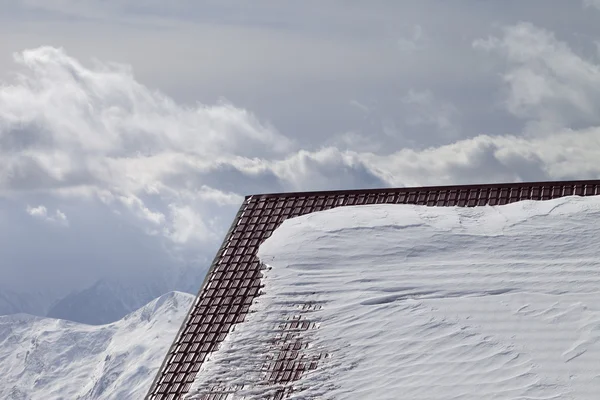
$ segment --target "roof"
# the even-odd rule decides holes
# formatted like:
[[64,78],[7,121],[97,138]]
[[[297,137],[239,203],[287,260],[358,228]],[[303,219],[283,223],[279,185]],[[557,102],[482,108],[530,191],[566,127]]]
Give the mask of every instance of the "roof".
[[[147,397],[152,400],[179,399],[189,391],[202,364],[210,353],[216,350],[235,324],[243,322],[254,299],[260,294],[262,266],[256,254],[259,247],[285,219],[337,207],[376,204],[409,204],[431,206],[447,206],[470,207],[489,205],[501,205],[524,200],[547,200],[571,195],[586,196],[600,195],[600,181],[590,181],[546,182],[409,188],[263,194],[246,197],[216,256],[199,293],[183,323],[159,371]],[[289,383],[301,378],[305,370],[316,368],[319,358],[303,359],[298,350],[306,346],[302,339],[301,331],[314,328],[302,315],[314,308],[315,304],[303,304],[302,311],[294,315],[289,315],[288,322],[281,326],[280,340],[273,344],[273,350],[278,356],[273,359],[266,358],[262,370],[265,381],[280,383],[283,389],[273,396],[274,400],[284,398]],[[215,388],[214,393],[204,399],[221,399],[224,388]]]

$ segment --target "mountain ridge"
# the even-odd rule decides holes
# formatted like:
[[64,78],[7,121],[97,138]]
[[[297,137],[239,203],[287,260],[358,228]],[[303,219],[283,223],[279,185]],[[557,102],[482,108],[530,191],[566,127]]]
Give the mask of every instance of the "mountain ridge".
[[0,372],[4,378],[0,386],[0,398],[11,400],[59,399],[100,400],[122,400],[143,398],[160,364],[195,296],[187,293],[171,291],[156,298],[118,321],[102,325],[89,325],[65,320],[22,314],[0,316]]

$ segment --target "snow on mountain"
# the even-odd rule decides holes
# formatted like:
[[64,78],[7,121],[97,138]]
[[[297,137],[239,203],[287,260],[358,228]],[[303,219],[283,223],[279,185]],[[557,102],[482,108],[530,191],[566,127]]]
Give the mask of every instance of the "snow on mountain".
[[0,316],[0,373],[3,378],[0,382],[0,398],[10,400],[62,399],[75,400],[112,400],[143,399],[194,298],[190,293],[171,292],[156,299],[134,312],[111,324],[93,326],[57,319],[38,317],[23,314]]
[[196,293],[203,280],[206,270],[198,267],[181,267],[171,268],[165,267],[163,271],[146,277],[142,276],[134,281],[124,281],[104,279],[97,282],[84,290],[72,293],[64,297],[57,302],[44,314],[35,313],[35,315],[44,315],[51,318],[63,319],[86,324],[97,325],[106,324],[116,321],[164,293],[172,291],[178,291],[190,293]]
[[261,399],[278,385],[265,383],[260,374],[266,355],[279,334],[278,325],[285,317],[297,314],[299,304],[318,303],[322,308],[305,315],[319,327],[304,334],[310,346],[300,351],[309,358],[324,353],[331,355],[296,383],[291,399],[561,399],[596,400],[600,392],[600,270],[598,239],[600,235],[600,196],[583,198],[573,197],[541,202],[526,201],[498,207],[457,208],[390,205],[343,207],[286,220],[260,248],[259,258],[271,268],[265,271],[264,292],[251,307],[252,312],[203,366],[187,399],[201,398],[216,383],[226,387],[245,386],[227,399]]
[[143,292],[139,294],[140,288],[135,288],[131,291],[124,290],[118,282],[114,282],[102,280],[97,282],[92,286],[82,291],[70,294],[60,300],[48,311],[47,316],[51,318],[63,319],[86,324],[99,325],[110,323],[119,319],[133,310],[140,307],[140,303],[145,304],[151,299],[156,297],[157,292],[161,293],[160,289],[150,288],[141,288]]

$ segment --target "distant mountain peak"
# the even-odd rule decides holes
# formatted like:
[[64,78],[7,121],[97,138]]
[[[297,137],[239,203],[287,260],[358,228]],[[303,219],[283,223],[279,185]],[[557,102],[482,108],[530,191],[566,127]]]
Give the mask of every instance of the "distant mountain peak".
[[143,398],[158,368],[194,298],[191,294],[179,292],[169,292],[157,298],[123,318],[110,324],[94,326],[62,320],[19,314],[0,316],[0,373],[3,377],[0,387],[0,398],[19,400],[37,399],[122,400]]
[[138,310],[124,317],[124,320],[135,318],[138,318],[142,320],[149,321],[157,317],[161,317],[167,314],[177,312],[182,306],[189,308],[189,301],[190,295],[193,299],[195,297],[190,294],[176,291],[172,291],[157,298]]
[[83,290],[69,294],[56,303],[48,312],[46,316],[94,325],[108,324],[122,318],[132,311],[136,310],[165,293],[173,291],[186,292],[196,292],[202,281],[205,271],[201,268],[194,268],[190,267],[186,269],[178,268],[171,277],[168,273],[170,269],[165,270],[165,277],[146,280],[141,277],[138,281],[130,282],[125,282],[109,279],[102,279],[97,281],[89,287]]

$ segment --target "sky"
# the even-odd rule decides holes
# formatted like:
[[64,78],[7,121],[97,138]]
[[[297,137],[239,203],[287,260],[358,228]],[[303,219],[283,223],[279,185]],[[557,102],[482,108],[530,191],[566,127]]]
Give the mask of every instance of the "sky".
[[600,102],[600,0],[414,1],[221,1],[45,0],[0,0],[0,191],[0,289],[68,292],[82,289],[103,278],[128,279],[150,275],[165,265],[190,265],[207,268],[245,194],[305,190],[567,179],[600,178]]

